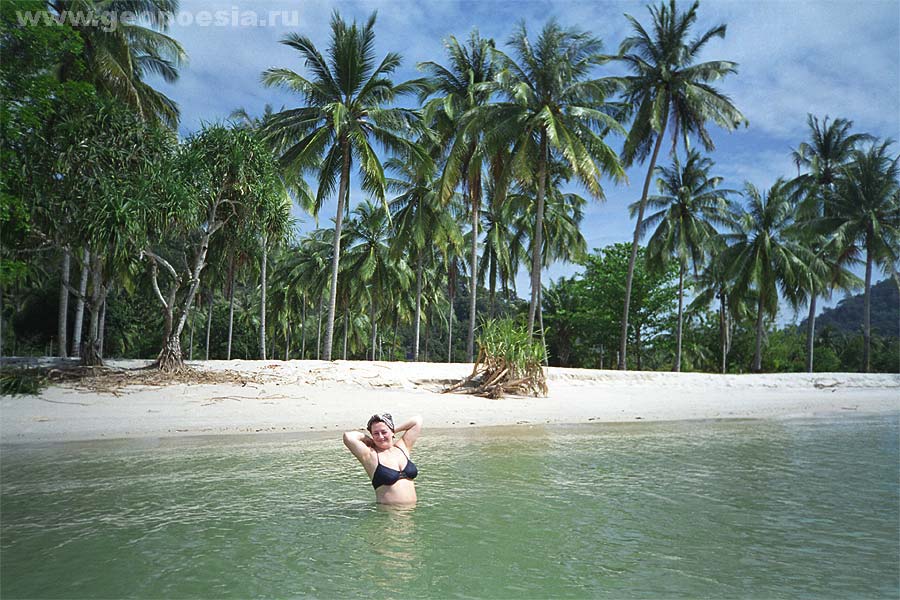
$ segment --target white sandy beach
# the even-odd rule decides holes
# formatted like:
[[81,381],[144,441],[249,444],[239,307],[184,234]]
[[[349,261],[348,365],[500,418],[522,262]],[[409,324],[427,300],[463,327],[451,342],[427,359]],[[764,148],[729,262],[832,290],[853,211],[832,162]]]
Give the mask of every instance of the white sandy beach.
[[[361,427],[371,413],[387,411],[399,418],[421,413],[430,428],[478,427],[501,425],[558,424],[751,418],[785,418],[894,413],[900,411],[900,375],[835,373],[819,374],[729,375],[628,372],[554,368],[547,369],[550,393],[547,398],[510,397],[494,400],[460,394],[440,394],[441,389],[471,373],[470,364],[339,361],[229,361],[190,362],[194,369],[232,371],[240,381],[231,383],[155,386],[128,386],[111,393],[100,393],[69,384],[49,386],[40,396],[0,397],[0,443],[14,443],[202,435],[339,431]],[[107,365],[124,369],[143,367],[148,361],[112,360]]]

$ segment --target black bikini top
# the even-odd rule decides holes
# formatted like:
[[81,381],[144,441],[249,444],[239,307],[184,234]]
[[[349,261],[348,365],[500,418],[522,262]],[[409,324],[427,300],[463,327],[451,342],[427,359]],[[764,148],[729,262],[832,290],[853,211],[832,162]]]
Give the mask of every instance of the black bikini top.
[[[387,467],[380,463],[380,458],[378,458],[378,464],[372,478],[372,484],[375,489],[383,485],[392,485],[401,479],[415,479],[418,473],[417,467],[412,462],[404,451],[398,447],[407,459],[407,463],[402,470],[398,470]],[[379,453],[376,453],[377,458]]]

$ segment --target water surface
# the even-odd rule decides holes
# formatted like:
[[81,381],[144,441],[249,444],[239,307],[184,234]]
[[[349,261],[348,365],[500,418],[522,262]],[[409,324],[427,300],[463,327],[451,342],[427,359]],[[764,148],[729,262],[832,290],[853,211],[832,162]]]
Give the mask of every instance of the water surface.
[[363,471],[337,438],[206,438],[12,446],[3,446],[0,467],[0,597],[13,598],[385,596],[444,597],[670,597],[897,597],[900,592],[900,418],[893,416],[836,420],[717,422],[462,430],[424,433],[416,448],[418,507],[402,510],[379,508]]

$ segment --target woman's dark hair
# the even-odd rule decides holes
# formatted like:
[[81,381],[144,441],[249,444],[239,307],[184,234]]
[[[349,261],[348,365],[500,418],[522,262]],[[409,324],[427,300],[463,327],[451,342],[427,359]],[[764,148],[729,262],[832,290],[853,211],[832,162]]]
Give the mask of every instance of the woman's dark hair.
[[367,423],[366,429],[371,433],[371,429],[373,424],[379,422],[383,423],[393,432],[395,429],[393,419],[390,413],[373,414]]

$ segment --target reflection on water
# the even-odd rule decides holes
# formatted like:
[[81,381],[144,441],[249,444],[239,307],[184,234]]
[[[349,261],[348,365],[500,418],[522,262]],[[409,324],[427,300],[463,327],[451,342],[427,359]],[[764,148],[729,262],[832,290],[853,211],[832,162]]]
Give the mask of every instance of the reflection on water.
[[370,484],[338,439],[202,439],[3,447],[0,474],[0,597],[283,597],[287,596],[554,597],[896,597],[900,582],[900,462],[898,417],[833,421],[713,422],[427,432],[417,445],[417,507],[377,506]]

